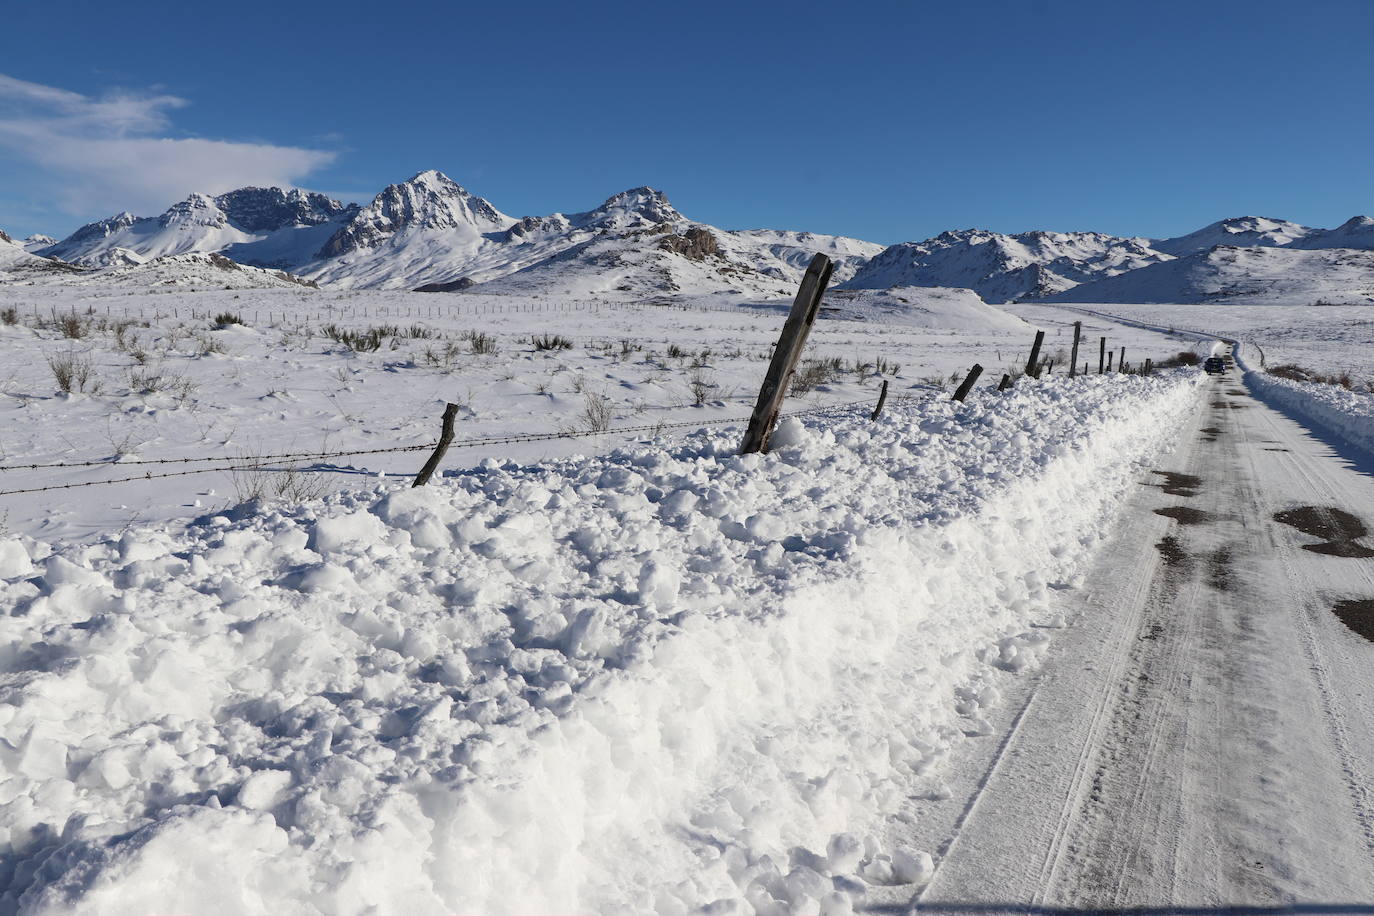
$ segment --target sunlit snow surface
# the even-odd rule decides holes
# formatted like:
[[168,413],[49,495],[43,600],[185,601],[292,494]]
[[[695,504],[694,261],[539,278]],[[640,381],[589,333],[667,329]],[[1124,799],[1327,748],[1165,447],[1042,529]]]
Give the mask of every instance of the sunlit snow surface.
[[1196,399],[1198,372],[1156,376],[1049,380],[1002,395],[980,390],[963,406],[942,398],[892,407],[874,424],[864,413],[784,421],[772,455],[738,457],[735,433],[702,433],[590,457],[522,466],[484,463],[421,490],[387,483],[295,507],[248,507],[209,514],[185,529],[140,524],[83,548],[9,539],[0,554],[1,645],[7,647],[3,746],[6,902],[24,912],[433,913],[687,912],[719,900],[765,912],[848,912],[873,885],[918,883],[931,873],[927,852],[883,845],[882,817],[904,797],[944,791],[939,763],[955,743],[990,730],[982,711],[998,703],[999,683],[1032,665],[1061,621],[1048,610],[1048,588],[1071,587],[1145,460],[1168,446]]

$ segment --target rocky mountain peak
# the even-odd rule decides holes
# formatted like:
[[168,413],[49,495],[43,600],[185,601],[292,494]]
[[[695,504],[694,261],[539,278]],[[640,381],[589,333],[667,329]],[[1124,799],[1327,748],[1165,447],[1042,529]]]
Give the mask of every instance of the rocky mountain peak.
[[583,224],[607,228],[626,228],[682,220],[682,215],[673,207],[664,193],[650,187],[638,187],[621,192],[609,198],[599,207],[584,215]]
[[357,205],[345,205],[322,194],[294,189],[247,187],[221,194],[213,200],[236,226],[250,232],[271,232],[289,226],[310,226],[322,224],[358,210]]
[[199,193],[193,193],[184,200],[174,204],[157,219],[162,227],[185,227],[198,226],[219,227],[227,224],[227,218],[213,197]]
[[363,248],[373,248],[401,232],[424,230],[465,230],[475,235],[505,231],[516,222],[493,207],[489,202],[472,194],[436,169],[419,173],[408,181],[388,186],[366,207],[358,211],[347,224],[332,236],[319,253],[320,258],[334,257]]

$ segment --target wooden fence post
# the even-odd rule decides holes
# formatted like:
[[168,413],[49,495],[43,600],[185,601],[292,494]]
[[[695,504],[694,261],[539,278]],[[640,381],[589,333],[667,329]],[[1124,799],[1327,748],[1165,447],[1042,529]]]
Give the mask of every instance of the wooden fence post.
[[772,357],[741,447],[741,454],[767,452],[769,439],[795,368],[819,309],[820,302],[833,269],[830,259],[819,252],[813,258],[804,276]]
[[1045,334],[1043,330],[1037,330],[1026,368],[1025,374],[1033,378],[1039,378],[1039,373],[1037,363]]
[[1003,391],[1011,387],[1012,381],[1009,374],[1004,373],[1001,380],[998,385],[997,390],[999,391]]
[[1106,337],[1100,337],[1099,360],[1099,364],[1098,375],[1104,374],[1106,362]]
[[1113,370],[1113,360],[1115,355],[1115,351],[1107,353],[1107,358],[1106,371],[1110,374]]
[[1118,360],[1118,372],[1124,371],[1126,364],[1126,349],[1123,345],[1120,350],[1120,356]]
[[1077,361],[1078,357],[1081,331],[1081,321],[1074,321],[1074,334],[1070,359],[1069,377],[1074,378],[1077,373]]
[[967,375],[954,394],[952,400],[962,402],[983,371],[983,367],[979,364],[975,363]]
[[458,405],[451,403],[447,403],[441,420],[441,435],[434,452],[414,480],[412,488],[426,485],[438,467],[448,448],[454,435],[453,426]]
[[1152,358],[1146,358],[1144,365],[1144,369],[1143,373],[1146,377],[1152,374]]
[[888,393],[889,381],[884,379],[882,383],[880,394],[877,404],[870,417],[870,421],[875,421],[880,415],[885,403]]

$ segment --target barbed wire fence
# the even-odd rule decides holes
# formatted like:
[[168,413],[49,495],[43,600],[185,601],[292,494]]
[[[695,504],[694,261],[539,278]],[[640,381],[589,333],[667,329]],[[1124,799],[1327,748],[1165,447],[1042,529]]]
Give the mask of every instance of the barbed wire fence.
[[[53,470],[104,467],[115,469],[124,467],[219,462],[214,466],[176,471],[152,472],[111,479],[67,483],[0,490],[0,497],[211,473],[229,473],[269,469],[277,463],[412,452],[434,450],[436,441],[419,444],[384,448],[329,451],[290,452],[248,456],[238,459],[223,455],[121,460],[113,459],[0,465],[0,473],[27,470]],[[458,448],[485,447],[567,439],[618,436],[641,433],[657,434],[669,430],[747,423],[748,416],[668,422],[593,430],[576,430],[455,439],[449,447]],[[786,413],[788,417],[810,416],[836,411],[851,410],[858,406],[870,404],[872,399],[865,398],[813,407]],[[330,468],[318,468],[326,473]]]

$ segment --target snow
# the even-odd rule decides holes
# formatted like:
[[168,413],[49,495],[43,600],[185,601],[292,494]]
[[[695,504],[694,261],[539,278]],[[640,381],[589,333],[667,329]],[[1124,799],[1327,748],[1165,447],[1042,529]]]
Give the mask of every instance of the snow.
[[945,233],[920,243],[910,242],[890,246],[862,267],[845,285],[846,289],[883,288],[899,285],[959,287],[972,288],[988,302],[1003,302],[1023,298],[1040,298],[1098,277],[1111,276],[1171,258],[1166,254],[1153,250],[1141,239],[1125,239],[1097,233],[1029,232],[1011,236],[977,229]]
[[[190,526],[138,525],[84,547],[10,538],[0,631],[11,664],[3,720],[8,903],[24,912],[124,913],[212,907],[218,912],[688,912],[711,904],[798,913],[851,911],[874,881],[918,884],[932,873],[930,850],[883,846],[880,826],[895,800],[932,789],[949,748],[984,730],[1001,683],[1046,650],[1049,590],[1069,586],[1104,535],[1140,461],[1167,447],[1197,398],[1197,372],[1024,383],[1005,395],[983,388],[962,405],[941,399],[891,406],[876,424],[864,412],[790,420],[770,456],[737,456],[735,431],[632,445],[607,455],[523,465],[486,462],[418,490],[382,483],[299,505],[211,513]],[[36,570],[13,563],[16,542]]]
[[[82,483],[209,466],[214,472],[88,488],[0,497],[9,529],[52,540],[86,539],[148,519],[190,519],[243,498],[263,484],[343,489],[375,475],[410,477],[423,462],[423,452],[276,461],[261,474],[230,474],[222,468],[262,455],[419,447],[433,441],[445,402],[461,404],[450,467],[492,458],[528,462],[620,446],[661,429],[744,420],[752,410],[768,355],[792,298],[700,297],[664,304],[309,289],[248,267],[229,272],[197,255],[153,261],[141,268],[71,275],[68,281],[0,283],[0,309],[15,308],[19,323],[0,326],[0,344],[12,358],[0,372],[0,464],[98,461],[98,466],[4,471],[0,491]],[[975,362],[985,367],[985,386],[1024,365],[1035,327],[1047,328],[1046,353],[1062,367],[1068,355],[1070,313],[1045,309],[1027,324],[963,290],[833,291],[810,339],[806,361],[831,363],[813,389],[790,397],[788,410],[877,399],[882,380],[891,382],[891,397],[944,397]],[[86,390],[60,393],[48,363],[73,358],[91,366]],[[355,351],[327,334],[330,326],[355,331],[389,327],[376,350]],[[1114,335],[1136,355],[1163,358],[1178,348],[1153,334]],[[608,405],[612,433],[587,436],[588,402]],[[577,430],[579,437],[488,444],[476,440]],[[53,318],[74,314],[86,328],[81,338],[66,337]],[[537,351],[531,339],[555,333],[571,348]],[[475,354],[468,334],[488,334],[497,352]],[[153,467],[132,462],[200,457],[212,462]],[[216,315],[238,314],[245,324],[216,326]]]
[[1305,423],[1334,433],[1374,456],[1374,398],[1369,393],[1348,390],[1336,385],[1298,381],[1271,375],[1264,371],[1252,369],[1246,372],[1246,378],[1258,396],[1300,418]]
[[1153,240],[1149,243],[1155,250],[1179,257],[1205,251],[1217,245],[1232,247],[1258,246],[1277,247],[1298,244],[1313,233],[1325,232],[1285,220],[1246,216],[1221,220],[1189,234],[1173,238]]
[[1212,249],[1078,286],[1048,297],[1047,301],[1082,303],[1220,303],[1233,302],[1251,304],[1353,304],[1374,302],[1374,251],[1335,248],[1309,251],[1284,248],[1219,246]]

